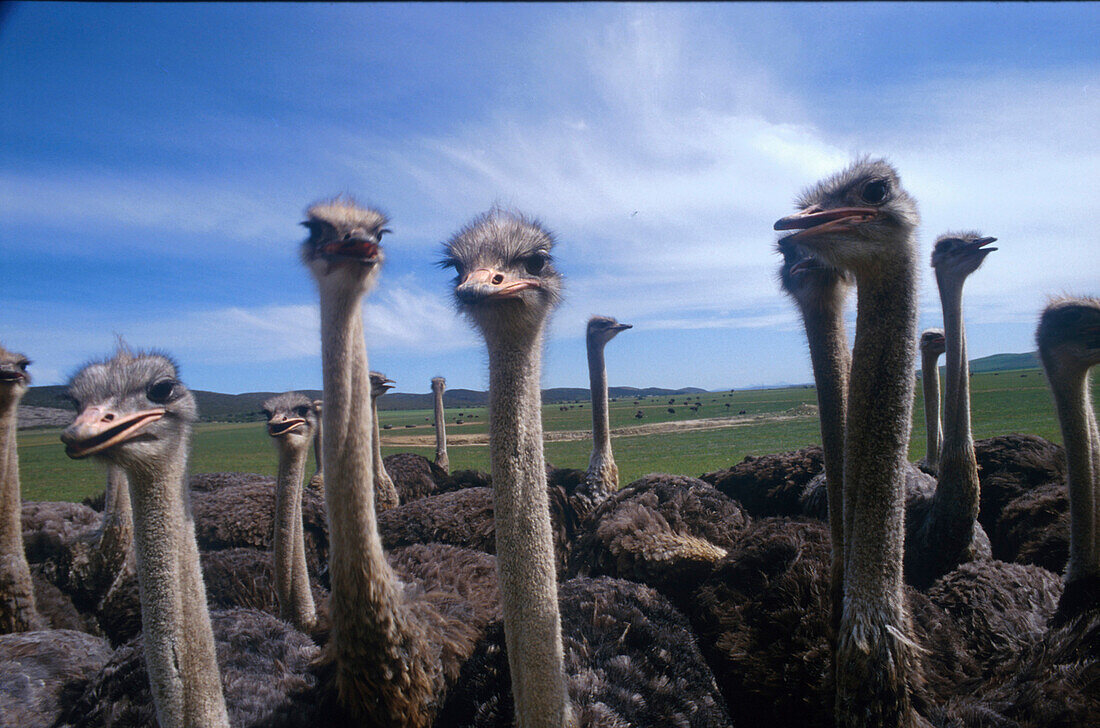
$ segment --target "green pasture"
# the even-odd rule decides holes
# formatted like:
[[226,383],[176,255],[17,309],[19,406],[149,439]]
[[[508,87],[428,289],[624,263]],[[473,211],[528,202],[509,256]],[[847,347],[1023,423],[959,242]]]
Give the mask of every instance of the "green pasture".
[[[633,399],[624,397],[610,403],[612,429],[640,424],[735,416],[744,410],[749,422],[721,429],[613,437],[613,445],[623,484],[652,471],[693,475],[728,467],[747,456],[793,449],[821,441],[815,415],[773,422],[768,416],[782,414],[803,404],[817,404],[814,388],[802,386],[779,389],[751,390]],[[971,379],[974,439],[1015,432],[1033,433],[1060,443],[1061,437],[1049,391],[1040,369],[975,374]],[[80,500],[102,489],[105,476],[101,465],[84,461],[72,461],[64,455],[57,428],[19,431],[20,469],[24,500]],[[275,475],[276,454],[261,423],[201,423],[194,430],[192,472],[239,471]],[[433,447],[412,448],[387,445],[387,438],[403,434],[431,435],[431,410],[381,411],[383,454],[410,450],[432,457]],[[543,406],[545,431],[584,430],[591,427],[590,402],[572,402]],[[555,466],[585,468],[590,454],[590,440],[546,443],[546,457]],[[448,433],[486,433],[488,415],[484,408],[448,408]],[[489,469],[486,446],[448,446],[452,469]],[[922,390],[918,381],[909,457],[915,461],[925,453]],[[1100,404],[1100,387],[1093,387],[1094,405]],[[688,407],[699,404],[697,413]],[[1100,372],[1093,381],[1100,384]]]

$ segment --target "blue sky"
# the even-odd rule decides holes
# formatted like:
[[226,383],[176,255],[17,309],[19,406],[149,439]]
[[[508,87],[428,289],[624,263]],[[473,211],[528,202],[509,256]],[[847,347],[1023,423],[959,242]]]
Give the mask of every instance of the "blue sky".
[[[797,191],[863,153],[888,157],[920,204],[922,261],[940,231],[973,227],[1000,238],[999,249],[967,283],[965,303],[971,356],[1031,350],[1036,316],[1051,293],[1100,293],[1100,235],[1096,233],[1100,180],[1100,12],[1098,4],[295,5],[32,3],[7,7],[0,24],[0,343],[31,356],[37,384],[61,383],[84,360],[109,353],[119,333],[135,346],[163,348],[176,356],[190,387],[229,392],[321,388],[314,284],[297,258],[303,209],[311,202],[342,191],[387,210],[393,221],[381,283],[366,305],[370,364],[398,381],[398,391],[428,391],[431,375],[446,375],[449,387],[486,387],[484,347],[449,303],[449,273],[435,268],[442,242],[474,215],[499,202],[537,216],[558,235],[557,259],[567,278],[566,302],[553,320],[545,358],[544,386],[587,386],[582,328],[588,316],[600,312],[635,325],[608,347],[609,378],[614,385],[723,388],[811,380],[800,324],[775,284],[772,221],[790,212]],[[931,270],[922,279],[921,327],[942,323]]]

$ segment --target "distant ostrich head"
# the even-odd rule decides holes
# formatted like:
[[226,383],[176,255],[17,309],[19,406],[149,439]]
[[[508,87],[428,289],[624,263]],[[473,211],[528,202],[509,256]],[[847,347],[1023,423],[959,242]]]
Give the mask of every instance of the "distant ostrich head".
[[854,271],[866,266],[876,266],[883,250],[900,255],[912,255],[911,247],[897,244],[899,237],[908,237],[919,223],[920,218],[915,201],[902,187],[896,170],[884,160],[861,159],[855,162],[846,169],[810,187],[799,196],[795,205],[802,208],[799,212],[781,219],[774,224],[774,230],[797,230],[783,239],[785,243],[796,242],[835,267]]
[[922,332],[919,342],[919,347],[922,354],[940,356],[946,351],[946,342],[944,330],[940,328],[930,328]]
[[777,251],[784,257],[778,272],[779,280],[782,290],[794,299],[802,307],[818,305],[832,292],[843,296],[854,281],[847,271],[834,267],[787,236],[779,240],[776,245]]
[[267,419],[267,430],[278,446],[287,445],[304,448],[309,446],[318,422],[318,416],[312,400],[299,392],[287,392],[270,398],[263,403],[262,410]]
[[934,246],[931,260],[938,279],[950,279],[959,280],[963,279],[978,269],[986,257],[998,248],[986,246],[996,241],[995,237],[984,237],[976,231],[946,233],[938,237]]
[[121,347],[113,358],[88,364],[73,376],[66,391],[78,411],[77,419],[60,435],[66,446],[66,454],[75,459],[94,455],[123,466],[149,467],[170,459],[187,436],[198,415],[197,406],[193,394],[178,380],[177,367],[167,355],[155,352],[133,352]]
[[1044,362],[1044,367],[1050,370],[1054,367],[1069,370],[1082,368],[1087,369],[1100,363],[1100,298],[1090,297],[1068,297],[1053,300],[1042,313],[1036,335],[1038,346]]
[[537,222],[517,213],[494,209],[475,219],[453,236],[446,246],[441,266],[454,268],[456,272],[454,295],[459,310],[470,317],[486,338],[505,343],[514,335],[523,335],[535,330],[560,299],[563,284],[561,275],[554,268],[551,252],[554,243],[552,235]]
[[27,357],[21,354],[9,351],[0,345],[0,400],[14,398],[21,398],[26,391],[31,381],[27,368],[31,362]]
[[395,386],[395,382],[387,378],[384,374],[372,370],[369,374],[372,390],[372,398],[377,398],[382,396]]
[[300,224],[308,228],[310,235],[301,247],[302,257],[319,284],[336,286],[350,290],[369,288],[377,275],[377,271],[384,258],[380,244],[383,235],[391,231],[385,228],[388,221],[384,214],[376,210],[361,207],[349,198],[337,197],[330,200],[312,205],[306,212],[307,220]]
[[446,382],[445,378],[441,376],[431,378],[431,384],[433,392],[438,390],[442,390],[445,386]]
[[600,344],[605,344],[617,335],[621,331],[632,328],[632,325],[618,322],[615,318],[606,316],[594,315],[589,320],[587,324],[586,336],[589,341]]

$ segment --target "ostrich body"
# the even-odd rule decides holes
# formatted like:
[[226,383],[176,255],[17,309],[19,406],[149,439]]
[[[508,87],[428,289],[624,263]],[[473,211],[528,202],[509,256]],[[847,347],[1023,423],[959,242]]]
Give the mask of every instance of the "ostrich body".
[[280,617],[304,632],[314,628],[317,617],[311,589],[305,554],[302,514],[302,498],[304,469],[316,421],[312,401],[297,392],[288,392],[270,399],[263,403],[263,411],[268,416],[267,430],[279,454],[273,541],[273,555],[276,591]]
[[[425,581],[401,582],[386,561],[376,523],[372,458],[371,384],[363,336],[362,299],[375,282],[382,257],[380,242],[386,220],[382,214],[340,198],[310,207],[305,224],[311,234],[302,246],[302,257],[317,283],[320,295],[324,405],[323,421],[326,505],[330,523],[331,633],[325,649],[326,691],[333,695],[345,720],[368,725],[400,725],[415,728],[430,725],[446,690],[447,681],[457,677],[458,667],[469,654],[489,617],[468,598]],[[452,566],[451,580],[467,573]]]
[[[562,281],[551,260],[552,237],[536,221],[495,209],[475,219],[448,241],[444,264],[456,269],[455,296],[459,309],[468,316],[487,342],[490,374],[490,452],[492,465],[498,565],[503,603],[503,631],[516,725],[525,728],[560,728],[573,725],[655,725],[660,724],[729,725],[712,677],[691,640],[681,641],[673,659],[649,635],[642,618],[658,619],[640,600],[676,614],[668,602],[651,590],[622,581],[578,579],[563,584],[559,602],[548,506],[541,424],[540,361],[545,322],[560,298]],[[488,668],[489,678],[469,668],[463,672],[482,687],[493,684],[469,721],[447,714],[441,718],[442,725],[491,725],[510,716],[493,715],[506,700],[496,689],[504,669],[499,663],[499,641],[489,638],[474,659],[483,670],[485,656],[498,655],[497,669]],[[453,692],[456,699],[477,702],[483,692],[464,684]],[[569,610],[567,651],[563,649],[561,605]],[[622,694],[647,696],[641,706],[637,700],[626,701],[631,712],[619,712]],[[641,612],[626,618],[612,606],[629,602]],[[640,645],[625,637],[631,628],[626,625],[638,625]],[[694,667],[695,680],[676,680]],[[612,698],[618,682],[620,698]]]
[[194,531],[184,487],[190,429],[198,414],[192,394],[178,380],[175,366],[163,356],[119,351],[113,360],[91,364],[72,377],[68,393],[78,404],[80,415],[63,434],[67,454],[76,459],[98,454],[124,467],[129,478],[135,525],[135,545],[145,639],[145,657],[160,725],[165,727],[204,726],[229,726],[224,703]]
[[908,513],[905,562],[908,581],[919,588],[926,588],[937,578],[961,563],[990,556],[988,538],[977,521],[980,497],[977,463],[971,431],[969,376],[964,325],[962,314],[962,291],[965,281],[995,248],[986,247],[996,239],[972,233],[944,234],[936,242],[932,258],[944,312],[947,378],[944,402],[944,429],[938,465],[939,475],[935,491],[923,507],[911,508]]
[[445,472],[450,471],[446,436],[445,413],[443,402],[443,396],[445,389],[446,381],[444,377],[440,376],[431,378],[431,384],[434,401],[434,408],[436,443],[435,463]]
[[903,596],[904,486],[902,474],[907,458],[914,381],[911,371],[916,339],[916,273],[914,232],[920,218],[915,203],[901,186],[895,170],[883,161],[861,161],[805,192],[799,200],[802,211],[775,223],[777,230],[798,230],[785,240],[798,243],[834,266],[852,272],[857,284],[857,325],[852,357],[846,426],[843,492],[844,524],[844,599],[836,649],[837,723],[842,726],[910,726],[915,720],[911,697],[912,686],[919,681],[919,666]]
[[921,469],[934,476],[938,474],[939,455],[942,442],[940,414],[940,382],[938,361],[940,356],[946,351],[945,333],[942,329],[931,328],[922,332],[919,343],[921,362],[921,375],[926,433],[926,454],[919,465]]
[[34,588],[23,544],[21,516],[22,511],[16,436],[18,405],[31,381],[26,369],[30,362],[24,355],[11,352],[0,346],[0,634],[39,629],[45,625],[36,607]]
[[781,287],[795,301],[804,323],[817,392],[832,549],[831,575],[832,611],[831,627],[837,628],[842,610],[844,574],[844,511],[843,506],[844,438],[850,358],[843,316],[844,301],[852,282],[848,275],[788,241],[780,241],[778,248],[784,259],[779,276]]
[[575,491],[573,499],[579,518],[583,517],[602,501],[619,489],[619,475],[612,451],[609,418],[608,388],[604,352],[606,344],[620,332],[633,327],[606,316],[593,316],[588,322],[586,332],[586,343],[590,383],[593,429],[593,449],[584,481]]
[[371,406],[373,418],[372,459],[376,504],[376,509],[380,512],[396,507],[400,501],[400,497],[395,485],[384,464],[381,449],[380,427],[377,412],[377,399],[382,396],[393,387],[394,382],[379,372],[370,372],[371,394]]
[[1065,576],[1066,587],[1059,605],[1058,616],[1061,622],[1089,609],[1095,613],[1100,602],[1100,536],[1097,531],[1100,520],[1100,429],[1091,402],[1089,370],[1100,362],[1100,299],[1082,297],[1056,300],[1043,311],[1036,335],[1040,355],[1053,395],[1066,453],[1068,487],[1070,502],[1070,533],[1069,558]]

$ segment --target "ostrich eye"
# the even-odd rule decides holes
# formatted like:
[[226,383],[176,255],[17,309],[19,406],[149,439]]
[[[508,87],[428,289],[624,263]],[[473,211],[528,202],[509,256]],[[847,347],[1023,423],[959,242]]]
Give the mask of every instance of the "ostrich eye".
[[147,391],[147,398],[154,403],[163,404],[168,402],[172,397],[174,393],[176,385],[176,381],[169,379],[165,379],[156,382],[149,387]]
[[889,186],[885,180],[872,180],[865,185],[861,193],[862,200],[872,204],[877,204],[884,201],[889,190]]
[[545,266],[547,261],[546,256],[540,253],[529,256],[525,261],[525,270],[532,275],[536,275],[540,273]]
[[262,409],[261,412],[265,418],[270,420],[273,417],[272,412],[266,409]]
[[304,418],[308,415],[310,411],[310,407],[304,405],[296,408],[295,411],[298,416]]
[[376,241],[381,242],[383,235],[392,233],[392,230],[384,228],[378,231],[376,235]]
[[28,366],[32,363],[31,360],[25,359],[19,361],[17,365],[19,366],[21,370],[25,372]]

